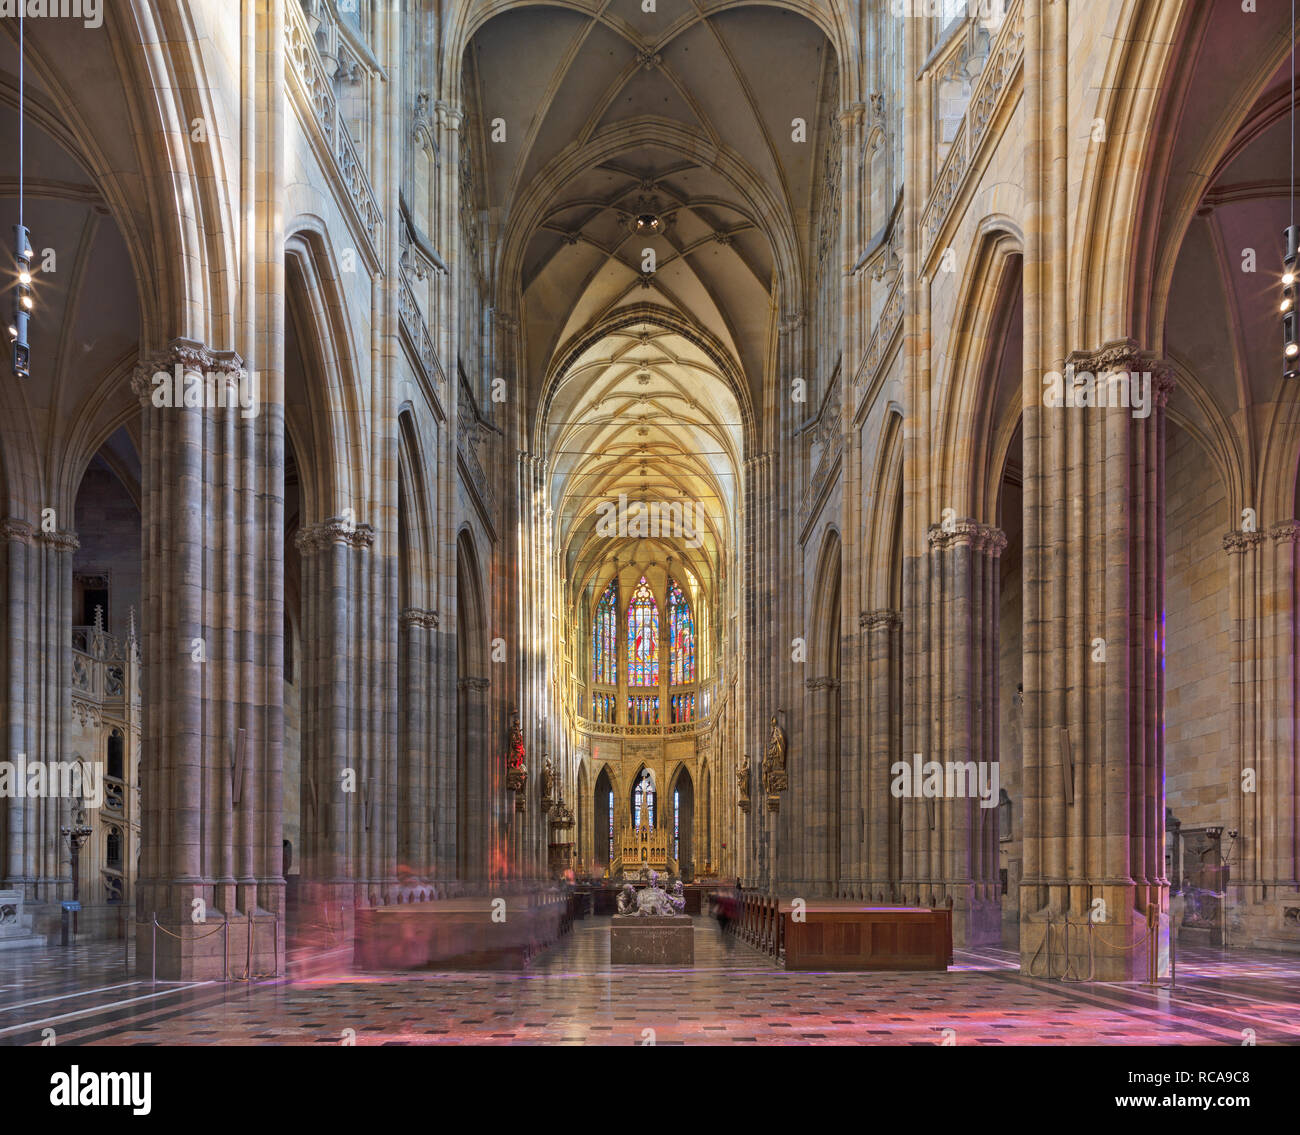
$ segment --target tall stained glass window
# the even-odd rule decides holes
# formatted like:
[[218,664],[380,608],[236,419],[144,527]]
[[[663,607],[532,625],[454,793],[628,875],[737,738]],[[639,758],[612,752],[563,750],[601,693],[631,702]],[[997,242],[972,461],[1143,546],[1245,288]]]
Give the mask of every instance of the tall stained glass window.
[[695,630],[689,602],[678,583],[669,579],[668,606],[670,649],[670,684],[690,683],[696,680]]
[[673,860],[680,860],[679,835],[679,817],[680,791],[675,789],[673,795]]
[[613,579],[606,588],[597,607],[593,624],[593,654],[592,681],[614,685],[617,681],[617,612],[618,608],[617,579]]
[[648,769],[643,771],[634,791],[633,805],[634,819],[634,826],[640,829],[642,826],[655,827],[655,821],[654,811],[655,805],[655,792],[651,774]]
[[657,686],[659,682],[659,616],[653,593],[643,575],[634,591],[628,609],[628,686]]
[[614,863],[614,794],[611,788],[608,798],[608,864]]

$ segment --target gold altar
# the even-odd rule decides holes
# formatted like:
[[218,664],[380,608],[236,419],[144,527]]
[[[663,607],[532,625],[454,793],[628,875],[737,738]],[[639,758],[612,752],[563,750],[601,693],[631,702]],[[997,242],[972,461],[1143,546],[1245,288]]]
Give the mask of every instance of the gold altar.
[[669,856],[671,835],[667,829],[651,826],[643,822],[639,827],[631,824],[624,825],[620,830],[616,846],[619,857],[611,874],[620,872],[626,877],[636,876],[643,868],[671,875],[678,874],[678,864]]

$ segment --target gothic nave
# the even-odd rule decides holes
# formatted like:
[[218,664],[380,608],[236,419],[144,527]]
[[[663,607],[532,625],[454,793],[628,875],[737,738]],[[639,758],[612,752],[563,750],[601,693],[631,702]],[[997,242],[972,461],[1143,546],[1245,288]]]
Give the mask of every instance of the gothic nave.
[[[1282,0],[16,0],[0,4],[0,132],[10,358],[0,390],[0,1044],[27,1045],[826,1043],[888,1045],[1271,1046],[1300,1042],[1300,753],[1296,656],[1300,495],[1294,10]],[[1093,1092],[1141,1091],[1120,1058]]]

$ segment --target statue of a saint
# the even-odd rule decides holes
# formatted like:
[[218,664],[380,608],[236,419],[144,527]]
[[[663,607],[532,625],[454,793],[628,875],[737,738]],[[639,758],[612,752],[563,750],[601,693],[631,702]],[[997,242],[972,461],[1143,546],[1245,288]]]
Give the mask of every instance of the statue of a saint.
[[517,793],[522,793],[526,787],[527,775],[525,760],[525,749],[517,712],[512,714],[512,721],[509,732],[509,748],[507,756],[507,787]]
[[742,810],[748,811],[750,800],[750,761],[747,753],[742,753],[741,762],[736,770],[738,794],[738,804]]
[[541,776],[541,802],[544,809],[549,808],[553,802],[554,796],[555,778],[552,763],[548,755],[544,760]]
[[764,790],[770,796],[788,789],[788,776],[786,768],[787,744],[785,736],[774,713],[771,719],[771,730],[764,760],[763,772]]

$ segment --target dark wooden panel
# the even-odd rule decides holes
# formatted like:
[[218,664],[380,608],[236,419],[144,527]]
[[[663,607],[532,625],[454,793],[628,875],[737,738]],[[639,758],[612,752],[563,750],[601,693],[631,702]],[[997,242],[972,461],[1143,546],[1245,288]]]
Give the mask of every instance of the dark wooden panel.
[[850,903],[808,904],[803,920],[795,921],[789,909],[781,912],[788,970],[945,970],[951,962],[951,911],[944,909],[857,907]]

